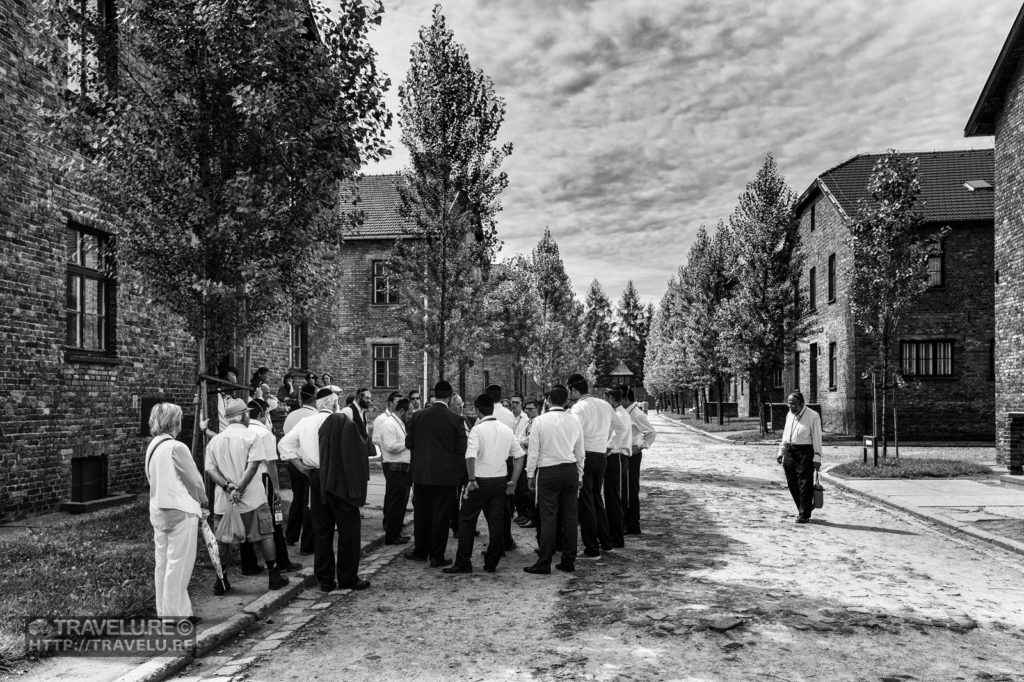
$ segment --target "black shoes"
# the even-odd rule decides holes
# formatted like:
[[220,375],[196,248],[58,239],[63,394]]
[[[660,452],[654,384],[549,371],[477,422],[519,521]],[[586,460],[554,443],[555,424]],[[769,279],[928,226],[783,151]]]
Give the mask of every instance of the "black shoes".
[[241,570],[242,576],[252,576],[261,574],[264,570],[264,565],[258,565],[257,567],[248,569],[244,568]]
[[303,564],[296,562],[289,562],[288,564],[280,567],[280,571],[285,572],[292,572],[300,570],[303,566]]
[[802,516],[797,518],[795,522],[798,524],[805,524],[810,522],[810,517],[804,517]]
[[451,559],[443,558],[439,560],[434,559],[430,559],[429,564],[431,568],[442,568],[447,566],[453,563]]
[[583,553],[577,558],[588,560],[596,560],[600,559],[602,555],[599,550],[584,549]]
[[495,573],[496,571],[496,566],[491,566],[485,565],[483,568],[484,571],[490,573]]
[[416,554],[414,550],[410,550],[403,553],[403,557],[408,560],[426,562],[428,557]]
[[472,573],[472,566],[463,566],[456,564],[450,566],[442,569],[442,573],[449,574],[465,574]]
[[411,539],[410,536],[399,536],[398,538],[386,539],[384,543],[386,545],[398,545],[405,544],[409,543]]
[[570,573],[575,571],[575,567],[574,563],[564,562],[566,561],[562,561],[555,565],[556,569],[563,572]]
[[213,594],[216,596],[221,596],[231,589],[231,585],[225,573],[224,579],[216,578],[213,585]]
[[624,531],[624,535],[640,535],[642,531],[638,528],[634,529],[627,529]]
[[546,575],[551,573],[550,565],[543,565],[539,563],[534,564],[523,568],[524,573]]
[[333,591],[338,588],[335,583],[329,583],[325,584],[320,584],[319,588],[321,592],[328,593]]
[[364,590],[369,588],[371,584],[368,580],[359,578],[353,583],[348,584],[344,585],[339,585],[340,589]]
[[276,590],[282,588],[289,583],[289,579],[281,574],[280,570],[275,568],[268,571],[268,578],[269,576],[268,587],[269,590]]

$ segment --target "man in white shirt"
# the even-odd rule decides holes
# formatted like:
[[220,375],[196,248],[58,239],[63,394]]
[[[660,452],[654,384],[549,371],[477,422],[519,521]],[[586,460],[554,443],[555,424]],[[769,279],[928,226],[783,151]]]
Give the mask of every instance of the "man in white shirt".
[[405,445],[406,430],[405,417],[409,409],[410,401],[399,394],[391,394],[398,396],[393,403],[389,400],[391,407],[375,420],[374,433],[382,459],[382,468],[386,483],[383,510],[385,537],[385,545],[407,544],[411,537],[402,534],[406,510],[409,500],[411,484],[409,477],[410,451]]
[[514,480],[509,481],[506,462],[510,457],[513,461],[513,475],[516,479],[523,467],[523,453],[511,429],[493,416],[495,404],[489,394],[482,394],[473,403],[481,417],[470,431],[465,455],[468,481],[459,514],[459,538],[455,561],[452,566],[442,569],[445,574],[472,573],[472,557],[477,521],[482,510],[488,525],[488,544],[484,559],[484,570],[493,573],[503,554],[505,526],[506,498],[515,485]]
[[535,489],[540,523],[538,560],[532,565],[524,568],[524,572],[535,574],[549,574],[552,559],[558,544],[562,557],[556,568],[566,572],[574,572],[577,550],[578,490],[584,475],[585,457],[582,426],[577,418],[564,409],[569,393],[564,386],[556,385],[549,392],[550,410],[534,419],[531,424],[526,467],[530,491]]
[[783,433],[778,456],[786,475],[788,487],[798,511],[796,523],[803,524],[809,523],[813,509],[813,489],[815,472],[820,469],[822,450],[822,434],[820,417],[816,411],[806,408],[802,392],[795,391],[787,397],[789,411]]
[[[493,401],[493,415],[496,420],[506,425],[515,433],[517,428],[517,421],[514,413],[503,405],[502,394],[502,387],[497,384],[491,384],[486,388],[486,393]],[[512,520],[515,510],[514,487],[513,492],[506,496],[506,507],[504,515],[504,531],[503,546],[506,551],[511,551],[516,547],[512,531]],[[513,462],[511,458],[507,462],[507,474],[511,482]]]
[[[311,519],[308,509],[309,482],[307,478],[290,459],[287,464],[293,497],[290,507],[285,532],[285,537],[288,544],[299,543],[300,554],[311,556],[314,552],[314,538]],[[301,387],[299,394],[302,406],[288,414],[283,425],[283,434],[289,434],[301,420],[317,413],[316,402],[316,388],[307,384]]]
[[[526,479],[525,470],[520,474],[513,499],[516,516],[515,523],[521,527],[536,528],[535,513],[535,506],[533,502],[533,496],[529,491]],[[516,439],[526,452],[528,445],[528,430],[530,421],[536,416],[536,403],[530,402],[533,411],[528,414],[526,404],[522,395],[516,392],[511,399],[511,408],[515,423],[515,430]]]
[[494,411],[493,415],[496,420],[506,425],[515,433],[515,418],[512,412],[502,404],[502,386],[495,384],[491,384],[486,388],[486,393],[494,401]]
[[640,471],[643,451],[651,446],[655,440],[657,433],[650,423],[646,413],[635,399],[635,393],[633,387],[627,387],[624,394],[626,410],[630,418],[632,433],[632,454],[628,461],[627,490],[627,496],[625,500],[625,524],[624,535],[637,535],[641,533],[640,520],[639,490],[640,484]]
[[[273,512],[279,504],[277,493],[279,487],[277,441],[272,431],[266,424],[265,420],[271,408],[268,402],[260,398],[254,398],[249,401],[249,420],[248,429],[256,436],[258,444],[257,449],[263,460],[257,475],[265,489],[269,506]],[[296,571],[303,567],[300,563],[292,562],[289,557],[282,524],[274,517],[274,535],[275,553],[278,569],[284,572]],[[259,574],[263,569],[259,566],[251,543],[245,543],[240,547],[242,574],[247,575]]]
[[573,374],[569,379],[570,398],[576,400],[571,411],[579,420],[583,430],[584,447],[586,452],[586,465],[579,497],[579,513],[580,533],[584,548],[582,559],[600,559],[602,551],[610,551],[614,549],[609,529],[602,491],[607,463],[608,445],[615,434],[628,431],[629,426],[623,423],[606,401],[590,396],[588,382],[581,374]]
[[[248,429],[249,417],[245,402],[229,397],[225,402],[225,426],[209,442],[204,467],[210,480],[216,485],[215,494],[214,519],[215,527],[227,510],[230,501],[241,516],[246,532],[246,539],[259,546],[268,570],[270,590],[278,589],[289,583],[287,577],[282,576],[275,560],[273,517],[267,502],[266,493],[261,481],[253,482],[259,471],[264,456],[256,435]],[[226,565],[227,545],[220,542],[221,565]]]
[[[615,433],[610,441],[603,489],[610,535],[613,548],[624,548],[624,502],[628,497],[625,491],[629,470],[628,462],[632,451],[632,436],[631,427]],[[613,408],[615,413],[624,424],[630,424],[630,418],[622,404],[622,389],[614,388],[606,391],[606,399]]]
[[340,411],[354,421],[359,429],[361,434],[365,439],[369,439],[366,421],[366,411],[372,407],[372,393],[366,388],[360,388],[357,392],[354,400]]

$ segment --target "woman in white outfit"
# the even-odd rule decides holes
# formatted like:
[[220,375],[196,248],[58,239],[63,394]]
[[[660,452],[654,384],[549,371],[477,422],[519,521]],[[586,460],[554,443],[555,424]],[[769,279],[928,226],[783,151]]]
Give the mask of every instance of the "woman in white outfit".
[[206,515],[203,507],[207,502],[203,479],[193,461],[189,448],[175,439],[181,429],[182,409],[172,403],[158,403],[151,411],[149,426],[153,438],[146,451],[145,472],[150,485],[150,519],[154,530],[155,560],[154,579],[157,617],[193,619],[192,608],[187,590],[196,559],[199,518]]

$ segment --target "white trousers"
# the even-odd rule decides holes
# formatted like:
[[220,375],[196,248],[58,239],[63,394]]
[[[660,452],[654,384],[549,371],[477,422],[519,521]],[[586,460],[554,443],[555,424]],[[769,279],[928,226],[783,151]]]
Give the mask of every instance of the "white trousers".
[[151,512],[150,516],[154,531],[155,559],[154,578],[157,616],[186,618],[192,615],[192,608],[187,590],[196,559],[198,532],[198,516],[175,510],[161,510]]

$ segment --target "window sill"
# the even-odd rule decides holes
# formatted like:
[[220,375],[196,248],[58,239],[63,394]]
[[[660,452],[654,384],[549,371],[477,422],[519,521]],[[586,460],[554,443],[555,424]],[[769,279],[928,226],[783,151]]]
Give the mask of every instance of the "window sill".
[[960,376],[955,374],[947,375],[908,375],[904,374],[903,376],[905,380],[912,381],[922,381],[926,382],[939,381],[956,381],[960,380]]
[[113,365],[120,364],[120,360],[115,353],[104,351],[92,351],[70,348],[65,348],[65,362],[101,364]]
[[831,305],[835,303],[836,303],[837,299],[833,298],[827,301],[828,304]]
[[399,305],[398,303],[372,303],[371,301],[370,306],[372,308],[388,308],[395,307]]
[[835,386],[830,386],[828,389],[829,392],[837,392],[837,387]]

